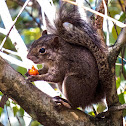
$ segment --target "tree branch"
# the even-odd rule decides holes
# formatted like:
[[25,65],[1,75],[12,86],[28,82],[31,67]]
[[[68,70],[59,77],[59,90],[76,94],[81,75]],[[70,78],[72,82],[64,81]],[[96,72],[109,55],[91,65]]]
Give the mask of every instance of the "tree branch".
[[115,106],[112,107],[108,110],[111,111],[119,111],[125,109],[126,109],[126,104],[121,104],[123,105]]
[[114,46],[110,47],[109,50],[108,58],[110,66],[113,66],[114,65],[121,50],[124,45],[125,43],[126,45],[126,28],[123,28]]
[[80,125],[78,126],[88,125],[92,126],[94,125],[91,120],[93,117],[92,118],[88,115],[81,111],[77,110],[67,109],[63,111],[60,112],[56,111],[55,106],[54,108],[55,104],[53,101],[51,97],[42,92],[32,84],[29,82],[27,82],[23,76],[17,72],[11,67],[10,67],[8,63],[6,63],[0,56],[0,90],[6,95],[11,98],[15,101],[29,114],[35,119],[45,126],[53,126],[51,125],[58,126],[69,126]]
[[[102,44],[106,45],[105,44],[104,40],[103,27],[103,17],[99,16],[100,15],[95,15],[95,19],[93,23],[94,23],[94,25],[97,30],[97,32],[102,41]],[[103,14],[105,13],[105,10],[104,5],[102,0],[100,0],[96,9],[96,11],[97,11]],[[108,1],[109,0],[105,0],[106,5],[107,5]],[[94,15],[94,14],[93,13],[93,15]]]
[[[102,17],[98,15],[96,15],[95,18],[95,22],[94,23],[96,24],[94,24],[97,29],[101,29],[102,31],[103,23],[103,17]],[[100,12],[100,13],[104,14],[105,8],[104,9],[103,1],[101,1],[103,0],[99,1],[99,3],[96,9],[96,11]],[[107,6],[108,1],[109,0],[105,0]]]

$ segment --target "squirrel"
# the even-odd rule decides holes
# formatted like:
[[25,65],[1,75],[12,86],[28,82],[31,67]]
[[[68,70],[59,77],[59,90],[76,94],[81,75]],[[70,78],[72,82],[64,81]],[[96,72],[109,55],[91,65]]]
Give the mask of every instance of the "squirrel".
[[28,76],[28,80],[33,81],[39,80],[43,80],[48,82],[57,83],[59,88],[65,96],[68,102],[71,106],[73,108],[81,107],[84,108],[93,104],[99,102],[110,92],[111,88],[109,81],[109,64],[107,58],[107,46],[103,45],[94,28],[89,24],[82,19],[77,9],[74,5],[70,5],[64,2],[60,8],[58,15],[54,22],[56,27],[50,25],[50,24],[46,16],[47,26],[51,34],[47,34],[47,31],[43,31],[42,36],[38,40],[34,41],[30,48],[27,58],[31,60],[37,64],[43,64],[44,62],[44,67],[39,71],[39,75],[33,76]]

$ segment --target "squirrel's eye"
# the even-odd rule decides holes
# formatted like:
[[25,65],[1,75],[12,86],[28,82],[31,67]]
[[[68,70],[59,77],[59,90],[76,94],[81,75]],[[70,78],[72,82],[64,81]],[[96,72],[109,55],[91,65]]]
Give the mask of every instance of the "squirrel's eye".
[[42,48],[38,51],[41,53],[45,53],[45,48]]

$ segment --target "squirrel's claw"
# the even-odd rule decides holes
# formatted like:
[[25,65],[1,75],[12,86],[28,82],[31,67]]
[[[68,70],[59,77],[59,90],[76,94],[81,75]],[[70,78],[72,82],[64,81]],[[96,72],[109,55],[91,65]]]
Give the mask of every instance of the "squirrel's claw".
[[54,96],[56,97],[53,97],[53,101],[56,103],[55,106],[56,110],[60,111],[66,109],[71,109],[72,107],[71,106],[66,99],[64,99],[58,96]]
[[32,75],[29,75],[28,71],[26,74],[25,72],[25,76],[27,76],[27,77]]

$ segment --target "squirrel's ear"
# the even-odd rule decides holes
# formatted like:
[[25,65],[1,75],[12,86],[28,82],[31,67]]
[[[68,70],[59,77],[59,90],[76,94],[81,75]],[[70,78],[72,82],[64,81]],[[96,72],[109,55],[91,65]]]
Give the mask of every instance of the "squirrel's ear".
[[47,35],[47,30],[45,30],[42,32],[42,36],[45,35]]
[[53,41],[56,43],[59,43],[59,38],[57,37],[55,37]]
[[56,36],[53,40],[52,44],[56,49],[58,47],[59,43],[59,38],[57,37]]

